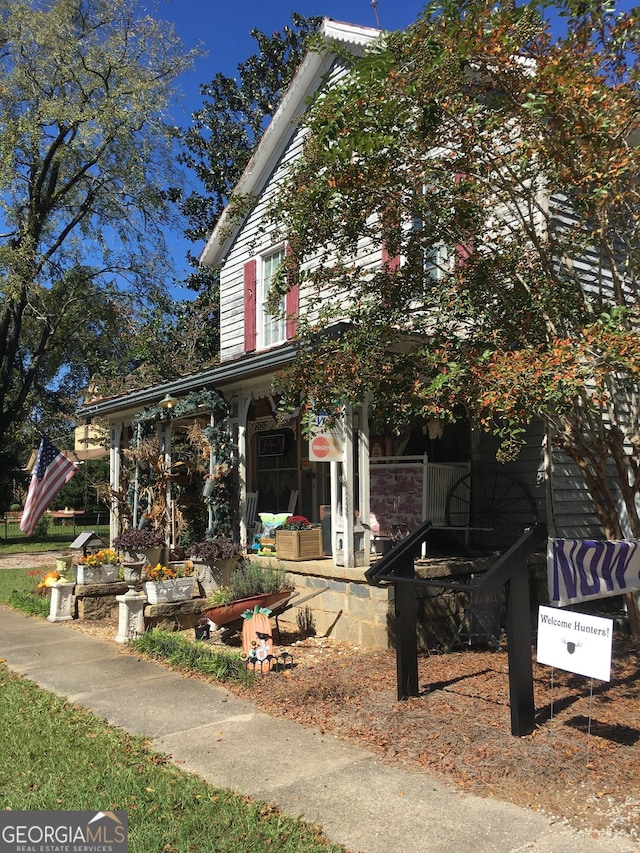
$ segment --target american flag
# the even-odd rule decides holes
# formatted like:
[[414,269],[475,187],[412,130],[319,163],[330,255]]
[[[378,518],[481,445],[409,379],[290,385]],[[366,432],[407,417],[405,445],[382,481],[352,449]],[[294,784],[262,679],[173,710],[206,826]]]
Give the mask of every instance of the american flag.
[[77,466],[66,458],[48,439],[42,437],[19,528],[28,536],[32,535],[40,518],[60,489],[73,477],[77,470]]

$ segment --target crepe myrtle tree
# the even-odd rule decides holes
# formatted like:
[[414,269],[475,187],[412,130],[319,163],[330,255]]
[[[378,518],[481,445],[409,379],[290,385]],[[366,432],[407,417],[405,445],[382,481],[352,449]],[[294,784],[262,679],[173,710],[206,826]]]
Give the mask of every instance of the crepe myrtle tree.
[[[194,53],[186,52],[170,26],[142,13],[134,0],[0,0],[0,454],[5,448],[10,428],[22,423],[34,405],[42,405],[47,392],[76,375],[86,380],[85,360],[106,355],[92,340],[101,335],[113,345],[120,327],[112,317],[161,296],[168,276],[162,228],[170,219],[172,204],[165,188],[178,181],[172,149],[175,131],[166,121],[177,77],[191,66]],[[84,344],[74,348],[69,338]]]
[[[346,76],[316,100],[306,116],[307,138],[302,158],[292,167],[271,212],[274,225],[291,247],[279,280],[281,292],[297,279],[313,293],[309,314],[299,322],[300,357],[281,380],[289,391],[331,411],[337,399],[355,402],[373,394],[375,416],[401,425],[418,416],[446,420],[466,414],[474,426],[501,437],[500,460],[516,458],[528,422],[541,417],[554,441],[580,468],[606,538],[640,537],[637,497],[640,486],[640,351],[638,287],[640,252],[639,18],[636,11],[618,11],[613,3],[561,1],[552,5],[458,0],[429,4],[412,27],[380,38]],[[368,242],[383,247],[381,268],[356,264],[358,254]],[[345,321],[331,340],[322,337],[337,319]],[[349,308],[337,296],[347,290],[354,295]]]

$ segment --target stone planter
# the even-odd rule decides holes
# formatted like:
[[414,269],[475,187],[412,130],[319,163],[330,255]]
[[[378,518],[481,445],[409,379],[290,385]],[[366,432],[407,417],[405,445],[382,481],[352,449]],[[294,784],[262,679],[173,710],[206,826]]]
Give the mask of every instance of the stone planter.
[[276,556],[283,560],[300,561],[323,558],[324,554],[322,542],[322,529],[318,527],[305,530],[276,530]]
[[139,588],[142,581],[143,572],[146,565],[146,561],[123,563],[124,580],[128,584],[130,588]]
[[231,577],[238,564],[239,557],[230,557],[232,558],[220,559],[218,558],[212,561],[199,561],[194,558],[194,568],[199,586],[206,597],[221,587],[230,585]]
[[46,619],[51,622],[68,621],[73,619],[73,610],[75,601],[74,592],[75,584],[72,582],[59,582],[51,586],[50,612]]
[[117,581],[119,565],[108,564],[98,567],[88,566],[79,564],[77,567],[76,578],[76,582],[80,585],[113,583]]
[[151,565],[153,567],[157,565],[161,560],[163,548],[161,546],[137,551],[125,551],[124,556],[124,562],[131,563],[136,563],[140,562]]
[[163,581],[147,581],[143,583],[143,589],[149,604],[160,604],[192,600],[196,581],[195,575],[189,577],[172,579]]

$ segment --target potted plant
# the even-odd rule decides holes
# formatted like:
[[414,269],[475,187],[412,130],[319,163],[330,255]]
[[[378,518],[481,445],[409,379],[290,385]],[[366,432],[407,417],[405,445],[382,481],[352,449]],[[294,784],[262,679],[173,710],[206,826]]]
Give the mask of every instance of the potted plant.
[[279,559],[297,561],[322,558],[324,554],[322,540],[322,530],[320,526],[310,523],[306,517],[299,515],[292,515],[276,530],[276,553]]
[[147,528],[129,528],[113,538],[112,546],[124,554],[124,562],[137,563],[141,562],[154,565],[160,561],[162,549],[166,545],[163,536],[155,530]]
[[222,587],[214,592],[207,600],[208,609],[204,612],[211,622],[219,626],[226,625],[239,619],[244,611],[251,610],[256,606],[274,609],[286,603],[294,595],[294,586],[283,567],[264,563],[257,560],[245,561],[232,575],[230,585]]
[[158,563],[152,567],[148,565],[146,569],[146,579],[142,586],[149,604],[159,604],[190,600],[193,596],[196,578],[194,572],[194,565],[190,560],[183,563],[174,563],[170,565],[165,565]]
[[244,556],[242,546],[224,535],[212,538],[206,538],[194,543],[189,546],[189,555],[196,565],[196,573],[198,582],[202,588],[204,594],[208,595],[219,587],[229,585],[232,574]]
[[112,583],[117,581],[119,566],[118,554],[112,549],[100,549],[97,552],[80,557],[77,562],[76,582],[81,585],[101,583]]
[[196,640],[210,640],[210,622],[208,618],[203,616],[199,619],[197,623],[194,627]]

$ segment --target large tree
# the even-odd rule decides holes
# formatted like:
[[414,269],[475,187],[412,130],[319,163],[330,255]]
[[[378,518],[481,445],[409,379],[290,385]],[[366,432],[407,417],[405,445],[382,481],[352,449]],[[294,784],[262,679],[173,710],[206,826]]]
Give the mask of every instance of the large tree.
[[[547,10],[542,3],[517,7],[509,0],[447,0],[430,4],[409,31],[384,36],[343,80],[316,100],[306,120],[309,134],[302,159],[293,168],[272,215],[293,248],[281,284],[285,290],[296,273],[314,292],[317,314],[299,328],[304,345],[288,380],[293,391],[327,407],[341,399],[357,402],[374,393],[376,415],[399,425],[417,416],[447,420],[465,412],[475,426],[502,437],[501,459],[516,456],[528,421],[542,417],[555,441],[578,465],[607,537],[640,536],[637,500],[640,483],[640,357],[638,272],[640,259],[639,43],[640,19],[636,10],[621,13],[611,2],[560,0]],[[385,246],[383,268],[353,262],[367,245]],[[339,296],[347,290],[355,296],[347,310]],[[343,331],[322,339],[330,324]]]
[[110,353],[127,344],[122,335],[139,305],[148,305],[164,292],[168,269],[162,230],[175,214],[167,188],[178,183],[173,152],[175,130],[168,121],[168,108],[175,92],[176,78],[190,66],[194,55],[186,51],[170,26],[139,12],[135,0],[0,0],[0,455],[32,411],[44,412],[51,399],[68,401]]

